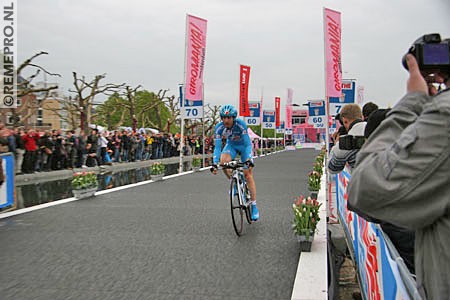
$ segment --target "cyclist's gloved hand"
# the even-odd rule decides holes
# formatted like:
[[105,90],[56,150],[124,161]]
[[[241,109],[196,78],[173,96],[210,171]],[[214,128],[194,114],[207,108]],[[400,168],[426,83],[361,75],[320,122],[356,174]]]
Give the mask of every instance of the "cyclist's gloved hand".
[[218,167],[217,164],[212,164],[211,168],[210,169],[211,173],[215,174],[213,175],[217,174]]
[[249,167],[254,167],[254,163],[250,160],[248,160],[244,163]]

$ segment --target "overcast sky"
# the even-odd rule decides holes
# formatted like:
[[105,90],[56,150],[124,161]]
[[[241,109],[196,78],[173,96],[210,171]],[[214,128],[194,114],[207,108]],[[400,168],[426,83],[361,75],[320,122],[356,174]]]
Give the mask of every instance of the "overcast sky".
[[405,92],[407,73],[401,65],[401,58],[413,41],[425,33],[437,32],[446,38],[450,38],[450,0],[347,0],[343,1],[261,0],[140,0],[119,1],[115,0],[20,0],[18,4],[18,35],[19,63],[41,50],[49,52],[48,56],[38,58],[35,62],[51,71],[62,74],[62,79],[47,78],[48,82],[56,81],[60,84],[61,90],[67,94],[72,85],[72,71],[91,79],[94,75],[107,73],[105,83],[126,83],[132,86],[141,85],[148,90],[170,89],[170,93],[178,96],[178,84],[183,82],[186,14],[192,14],[208,20],[206,57],[204,78],[205,86],[205,102],[213,104],[238,103],[239,63],[251,66],[249,99],[258,101],[263,91],[265,108],[273,108],[274,97],[280,96],[284,105],[288,88],[294,88],[294,103],[302,104],[309,99],[320,99],[324,97],[323,17],[323,6],[342,12],[342,55],[343,77],[357,79],[357,84],[365,87],[365,102],[372,101],[382,106],[393,105]]

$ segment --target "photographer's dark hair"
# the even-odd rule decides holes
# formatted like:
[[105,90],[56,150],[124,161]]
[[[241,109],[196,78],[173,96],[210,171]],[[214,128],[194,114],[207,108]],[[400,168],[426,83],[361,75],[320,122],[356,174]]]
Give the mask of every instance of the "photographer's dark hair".
[[369,102],[364,105],[362,110],[363,118],[363,119],[367,121],[372,112],[376,111],[378,109],[378,105],[372,102]]
[[365,128],[364,135],[366,139],[370,136],[381,123],[386,117],[387,113],[392,109],[389,108],[387,109],[378,109],[373,112],[372,113],[367,120],[367,123]]

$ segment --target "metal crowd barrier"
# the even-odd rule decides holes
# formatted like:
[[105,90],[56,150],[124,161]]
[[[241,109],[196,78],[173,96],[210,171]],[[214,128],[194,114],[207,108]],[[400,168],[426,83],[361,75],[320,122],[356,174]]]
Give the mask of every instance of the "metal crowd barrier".
[[347,209],[347,196],[346,189],[350,180],[351,176],[348,170],[345,170],[333,177],[336,183],[336,202],[338,218],[344,229],[346,237],[347,244],[357,268],[357,272],[363,298],[368,299],[421,299],[415,284],[415,280],[387,235],[384,233],[379,225],[369,222],[359,216],[355,213]]

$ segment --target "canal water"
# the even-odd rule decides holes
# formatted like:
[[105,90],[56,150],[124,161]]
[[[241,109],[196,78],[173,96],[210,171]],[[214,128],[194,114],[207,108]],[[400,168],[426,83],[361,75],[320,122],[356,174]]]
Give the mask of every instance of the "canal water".
[[[57,180],[18,186],[16,186],[16,209],[20,209],[50,202],[57,200],[73,197],[71,185],[71,178],[66,178],[68,179]],[[104,190],[136,183],[151,180],[151,166],[142,168],[125,170],[122,171],[105,173],[100,173],[97,175],[98,187],[98,191]],[[178,173],[179,163],[175,163],[173,164],[166,164],[165,176],[172,175]],[[191,170],[191,162],[183,162],[183,170],[186,171]],[[210,158],[205,160],[205,166],[210,165]]]

